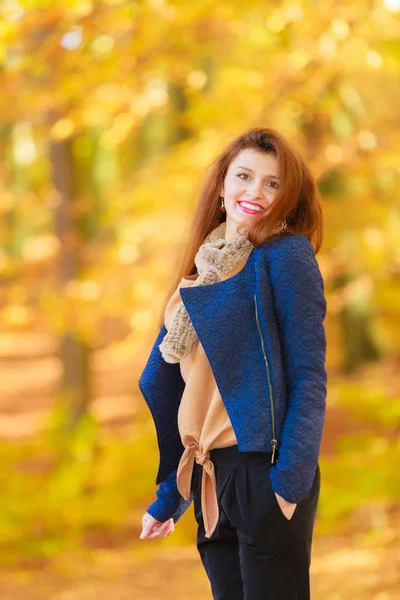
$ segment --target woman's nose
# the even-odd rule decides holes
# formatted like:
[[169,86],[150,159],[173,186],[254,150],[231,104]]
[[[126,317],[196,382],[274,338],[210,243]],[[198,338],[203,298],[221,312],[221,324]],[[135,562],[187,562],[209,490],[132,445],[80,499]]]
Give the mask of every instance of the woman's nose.
[[246,194],[250,197],[259,198],[260,198],[262,194],[262,182],[257,183],[256,181],[248,186]]

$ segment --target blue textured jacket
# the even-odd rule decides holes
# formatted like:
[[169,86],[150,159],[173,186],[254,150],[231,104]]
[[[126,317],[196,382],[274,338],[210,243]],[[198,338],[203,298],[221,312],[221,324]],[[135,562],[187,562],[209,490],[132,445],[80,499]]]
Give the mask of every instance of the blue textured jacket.
[[[270,240],[253,249],[243,269],[228,279],[207,285],[180,288],[181,297],[209,361],[220,393],[233,427],[240,451],[272,451],[277,440],[278,459],[271,468],[271,479],[274,490],[289,502],[297,503],[311,488],[318,460],[325,417],[327,380],[325,367],[326,341],[323,323],[326,311],[323,281],[312,245],[302,234],[292,234]],[[184,386],[179,363],[171,364],[164,361],[158,347],[167,331],[163,324],[139,380],[139,387],[151,411],[156,427],[160,457],[157,478],[157,498],[147,510],[152,516],[162,522],[171,517],[177,521],[190,504],[180,495],[176,485],[176,471],[183,449],[177,423],[177,414]]]

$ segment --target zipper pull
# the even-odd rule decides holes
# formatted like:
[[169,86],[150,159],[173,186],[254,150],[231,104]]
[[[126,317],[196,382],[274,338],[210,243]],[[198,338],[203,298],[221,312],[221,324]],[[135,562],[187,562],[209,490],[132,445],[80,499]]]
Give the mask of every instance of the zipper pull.
[[272,439],[271,441],[272,449],[271,464],[274,464],[275,452],[278,445],[278,443],[276,439]]

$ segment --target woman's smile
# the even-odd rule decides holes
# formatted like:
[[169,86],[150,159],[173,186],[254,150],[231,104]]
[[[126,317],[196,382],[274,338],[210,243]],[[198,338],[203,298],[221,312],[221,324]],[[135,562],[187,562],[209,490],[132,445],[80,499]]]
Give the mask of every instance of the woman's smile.
[[242,211],[249,214],[255,214],[262,211],[264,209],[260,205],[252,202],[246,201],[238,201],[237,203]]

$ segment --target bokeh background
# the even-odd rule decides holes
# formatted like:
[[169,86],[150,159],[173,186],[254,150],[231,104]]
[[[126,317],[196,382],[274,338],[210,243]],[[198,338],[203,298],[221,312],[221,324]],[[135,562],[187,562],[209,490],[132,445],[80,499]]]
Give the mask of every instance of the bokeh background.
[[304,156],[316,178],[323,197],[326,241],[317,257],[326,285],[329,390],[327,416],[320,461],[323,480],[313,548],[312,581],[314,600],[391,600],[400,596],[400,436],[400,155],[400,0],[274,0],[219,0],[109,0],[31,1],[3,0],[0,4],[0,214],[0,592],[3,600],[174,599],[206,600],[212,596],[195,547],[195,524],[191,507],[179,522],[173,535],[161,541],[139,540],[142,514],[154,498],[158,453],[154,426],[137,384],[156,334],[161,307],[184,248],[184,239],[207,167],[226,143],[251,126],[271,126],[281,131]]

